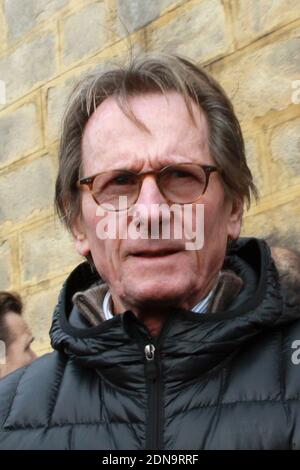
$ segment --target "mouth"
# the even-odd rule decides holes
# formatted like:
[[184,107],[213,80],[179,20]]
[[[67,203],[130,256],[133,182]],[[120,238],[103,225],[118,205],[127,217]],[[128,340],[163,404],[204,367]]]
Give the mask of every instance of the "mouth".
[[166,250],[147,251],[143,251],[135,253],[132,254],[132,256],[143,258],[153,258],[164,257],[172,255],[179,253],[179,251],[178,250],[170,249],[164,249]]

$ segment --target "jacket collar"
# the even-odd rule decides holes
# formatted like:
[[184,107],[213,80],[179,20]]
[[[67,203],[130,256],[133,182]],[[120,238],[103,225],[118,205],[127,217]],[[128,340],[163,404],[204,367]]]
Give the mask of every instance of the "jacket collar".
[[[157,347],[173,374],[168,374],[168,380],[189,380],[217,366],[221,366],[224,360],[247,341],[267,330],[275,329],[278,324],[289,323],[299,317],[299,299],[295,299],[291,302],[284,304],[277,272],[267,244],[262,240],[252,239],[240,239],[225,260],[224,267],[231,269],[243,280],[244,288],[226,311],[218,311],[211,315],[202,315],[181,309],[175,310],[166,323],[160,336],[156,341]],[[144,382],[144,371],[141,353],[146,343],[152,341],[146,328],[129,310],[97,326],[77,328],[71,325],[68,318],[73,308],[72,301],[73,294],[79,289],[84,289],[99,281],[99,275],[92,271],[87,263],[83,263],[73,271],[63,286],[55,312],[50,333],[53,347],[63,352],[86,367],[92,367],[104,374],[108,380],[121,387],[139,389]]]
[[[71,324],[78,323],[78,315],[81,315],[87,322],[87,326],[97,326],[107,319],[104,310],[104,300],[108,293],[108,284],[100,282],[90,287],[85,291],[79,291],[74,294],[72,300],[74,305],[69,320]],[[241,290],[243,286],[243,282],[241,278],[236,275],[232,270],[224,270],[219,275],[217,284],[206,298],[206,313],[212,313],[217,311],[224,310],[230,305]],[[193,311],[200,311],[193,308]]]

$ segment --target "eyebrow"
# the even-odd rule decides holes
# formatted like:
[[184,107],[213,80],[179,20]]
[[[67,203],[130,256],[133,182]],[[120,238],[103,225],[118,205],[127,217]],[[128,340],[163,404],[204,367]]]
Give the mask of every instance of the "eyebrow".
[[[185,157],[184,160],[175,160],[175,161],[170,158],[171,159],[162,159],[156,162],[155,167],[157,167],[157,171],[158,171],[168,166],[173,165],[182,164],[195,163],[194,161],[190,161],[188,157]],[[138,165],[137,162],[133,162],[132,165],[125,166],[121,166],[116,168],[112,168],[106,171],[128,171],[137,173],[141,172],[140,167],[144,165]]]

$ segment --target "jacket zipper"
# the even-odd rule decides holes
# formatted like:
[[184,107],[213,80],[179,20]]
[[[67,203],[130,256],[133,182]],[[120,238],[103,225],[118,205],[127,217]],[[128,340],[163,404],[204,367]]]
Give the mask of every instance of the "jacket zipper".
[[149,393],[149,403],[148,430],[146,444],[147,450],[160,450],[162,445],[162,433],[163,413],[162,390],[162,383],[160,377],[160,360],[157,348],[152,342],[145,345],[144,351],[146,360],[146,366],[145,370]]
[[162,450],[163,446],[163,428],[164,416],[163,393],[163,383],[161,371],[161,360],[159,346],[162,342],[169,328],[171,316],[165,323],[157,339],[148,334],[143,334],[136,325],[136,320],[133,321],[132,326],[132,332],[136,338],[144,354],[145,362],[145,377],[147,386],[148,398],[148,422],[146,428],[146,450]]

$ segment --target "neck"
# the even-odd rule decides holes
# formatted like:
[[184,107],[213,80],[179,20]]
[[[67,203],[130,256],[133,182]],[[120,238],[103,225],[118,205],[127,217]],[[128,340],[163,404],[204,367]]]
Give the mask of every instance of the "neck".
[[217,284],[219,277],[219,272],[216,277],[210,282],[202,294],[198,294],[190,295],[189,298],[182,301],[178,301],[170,303],[170,301],[166,302],[161,301],[147,301],[140,304],[129,305],[129,304],[124,305],[118,298],[116,299],[112,294],[112,304],[113,312],[116,314],[125,310],[131,310],[139,320],[143,322],[147,328],[151,336],[156,337],[159,335],[167,319],[174,309],[179,307],[184,309],[191,310],[199,302],[206,297]]

